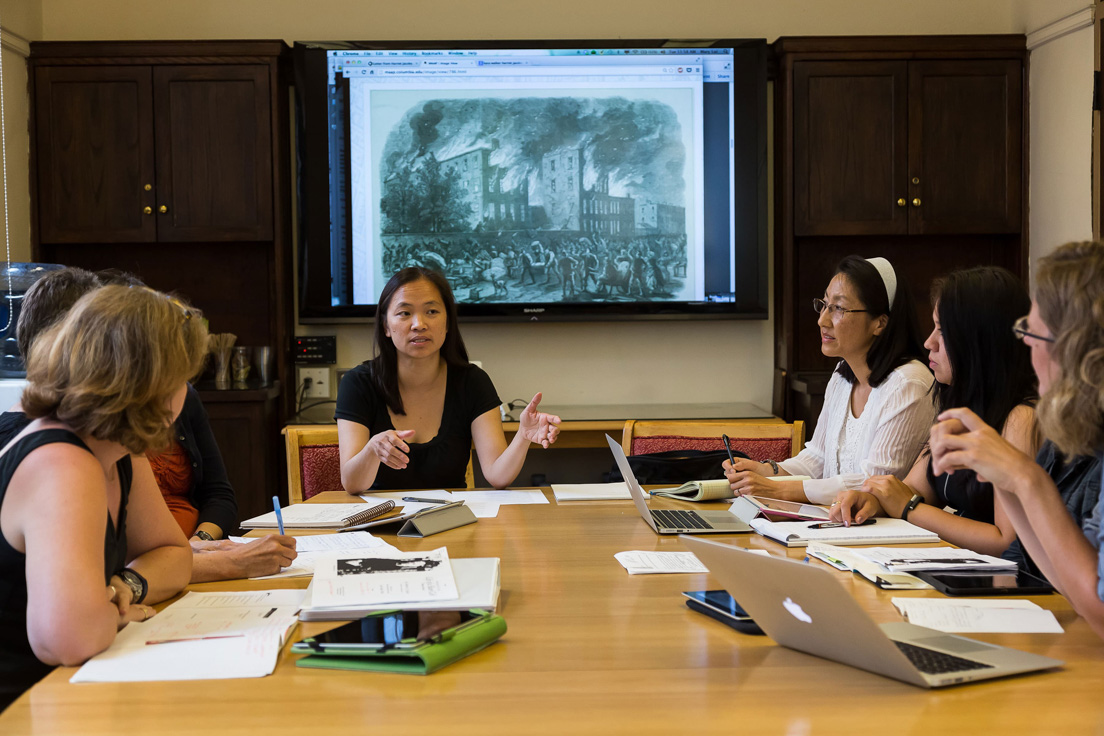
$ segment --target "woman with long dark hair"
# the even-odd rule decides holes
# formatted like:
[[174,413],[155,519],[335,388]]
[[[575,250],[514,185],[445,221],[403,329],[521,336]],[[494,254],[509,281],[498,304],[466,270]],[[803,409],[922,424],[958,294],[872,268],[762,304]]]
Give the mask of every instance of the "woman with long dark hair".
[[386,489],[463,487],[473,441],[484,476],[496,489],[508,486],[520,471],[531,442],[547,448],[558,436],[559,417],[537,411],[542,396],[538,392],[519,417],[520,428],[508,445],[501,425],[500,400],[488,375],[470,362],[459,329],[455,300],[446,278],[438,272],[417,266],[397,272],[383,288],[375,316],[375,340],[378,356],[349,371],[340,384],[335,415],[338,425],[342,484],[350,494]]
[[[1104,242],[1067,243],[1039,261],[1035,276],[1033,298],[1029,313],[1014,322],[1012,329],[1027,344],[1039,383],[1038,422],[1043,435],[1067,457],[1104,455]],[[1104,636],[1104,555],[1100,528],[1104,510],[1099,500],[1090,518],[1083,521],[1072,516],[1051,473],[1000,435],[972,409],[961,407],[942,412],[930,434],[934,473],[973,471],[993,485],[996,498],[1009,518],[1021,543],[1041,570],[1099,636]]]
[[[870,475],[905,475],[922,448],[935,412],[928,395],[933,379],[926,367],[916,359],[923,356],[912,301],[905,284],[899,284],[893,266],[884,258],[867,259],[853,255],[842,259],[822,298],[813,300],[820,330],[822,354],[840,360],[826,390],[824,404],[812,439],[799,455],[779,463],[762,463],[738,458],[733,467],[727,460],[722,464],[734,493],[827,503],[843,491],[857,489]],[[786,475],[807,475],[809,480],[785,480]]]
[[[1030,300],[1021,282],[1005,268],[980,267],[954,272],[932,284],[934,330],[924,344],[929,352],[929,365],[935,376],[934,397],[940,412],[955,407],[968,407],[992,426],[1002,428],[1002,435],[1020,451],[1034,456],[1038,445],[1034,414],[1035,382],[1030,363],[1030,352],[1008,327],[1030,308]],[[1016,538],[1012,524],[1001,505],[994,502],[992,485],[981,480],[970,470],[935,475],[929,452],[923,452],[903,482],[892,476],[869,477],[860,491],[844,494],[832,511],[833,518],[860,522],[876,514],[898,517],[936,533],[946,541],[984,554],[1001,555]]]

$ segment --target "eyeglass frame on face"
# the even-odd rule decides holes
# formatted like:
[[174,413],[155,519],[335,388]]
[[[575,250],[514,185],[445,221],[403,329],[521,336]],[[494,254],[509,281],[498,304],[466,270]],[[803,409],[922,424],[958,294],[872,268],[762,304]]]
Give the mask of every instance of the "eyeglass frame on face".
[[1048,343],[1052,344],[1056,342],[1055,337],[1047,337],[1030,332],[1027,328],[1028,324],[1028,314],[1014,321],[1012,328],[1012,332],[1022,341],[1028,337]]
[[846,309],[839,305],[831,304],[820,298],[814,298],[813,303],[814,310],[818,315],[823,313],[825,309],[829,310],[830,319],[835,321],[841,318],[845,313],[864,312],[868,312],[871,310],[863,309]]

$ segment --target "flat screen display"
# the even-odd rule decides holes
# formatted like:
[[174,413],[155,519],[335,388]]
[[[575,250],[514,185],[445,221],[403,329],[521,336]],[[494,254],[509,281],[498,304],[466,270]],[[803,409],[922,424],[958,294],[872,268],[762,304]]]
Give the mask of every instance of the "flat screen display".
[[625,316],[766,316],[765,159],[765,43],[760,41],[571,43],[521,41],[496,43],[296,44],[301,214],[300,313],[306,320],[371,316],[383,284],[396,270],[413,265],[435,268],[449,277],[463,316],[505,319],[577,319]]

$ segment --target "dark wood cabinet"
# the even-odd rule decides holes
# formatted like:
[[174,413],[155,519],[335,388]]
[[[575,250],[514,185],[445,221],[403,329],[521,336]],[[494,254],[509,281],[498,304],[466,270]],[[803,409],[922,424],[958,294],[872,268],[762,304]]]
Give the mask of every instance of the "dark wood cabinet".
[[931,329],[929,294],[932,279],[956,269],[980,265],[1000,265],[1024,278],[1027,260],[1024,70],[1027,46],[1023,36],[932,36],[924,37],[854,37],[780,38],[774,45],[777,74],[775,80],[775,369],[774,412],[788,420],[804,419],[812,433],[822,393],[835,362],[822,356],[811,300],[823,293],[837,263],[848,254],[887,257],[913,296],[922,330]]
[[793,65],[794,236],[913,234],[1014,233],[1021,229],[1023,71],[1020,59],[904,61],[876,60],[850,61],[795,61]]
[[908,63],[896,61],[863,61],[851,62],[811,61],[795,63],[793,71],[794,159],[794,230],[797,235],[829,235],[907,233],[909,222],[907,205],[908,153]]
[[200,390],[244,515],[262,512],[284,485],[279,432],[294,400],[287,390],[292,324],[288,46],[281,41],[167,42],[34,42],[29,60],[33,116],[31,162],[33,255],[36,260],[94,269],[115,268],[134,273],[153,288],[177,293],[202,310],[212,332],[236,334],[238,345],[273,347],[277,384],[240,391]]
[[914,61],[909,66],[910,233],[922,234],[1019,233],[1022,227],[1023,149],[1023,63],[1019,60],[998,59],[994,60]]
[[157,159],[158,239],[162,241],[209,241],[270,240],[272,235],[271,119],[268,68],[261,65],[158,66],[153,69],[155,124]]
[[60,243],[83,242],[149,242],[156,239],[156,220],[153,215],[154,145],[152,85],[149,67],[124,66],[72,67],[40,67],[34,71],[35,103],[35,137],[39,241]]
[[123,66],[41,66],[36,69],[36,149],[39,157],[38,184],[40,243],[154,242],[271,240],[273,231],[272,124],[269,67],[261,64],[166,64]]

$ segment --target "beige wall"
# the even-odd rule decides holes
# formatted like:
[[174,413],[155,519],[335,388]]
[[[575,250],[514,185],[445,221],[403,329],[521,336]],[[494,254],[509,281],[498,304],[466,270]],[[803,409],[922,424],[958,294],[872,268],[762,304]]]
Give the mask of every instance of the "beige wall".
[[1028,26],[1030,54],[1030,185],[1029,203],[1031,263],[1066,241],[1092,239],[1092,110],[1094,59],[1094,35],[1091,23],[1091,1],[1079,0],[1074,7],[1054,7],[1054,15],[1037,17],[1035,26]]
[[[775,38],[781,35],[1021,33],[1051,20],[1051,9],[1072,0],[820,0],[710,0],[676,7],[659,0],[564,0],[554,3],[514,3],[501,0],[475,0],[462,4],[441,0],[425,0],[417,4],[354,0],[204,0],[180,1],[86,0],[2,1],[0,5],[18,4],[34,24],[35,7],[41,7],[40,28],[27,30],[28,37],[55,40],[257,38],[312,39],[550,37],[700,37],[735,36]],[[772,369],[772,324],[768,321],[749,322],[674,322],[513,325],[467,324],[463,331],[473,357],[483,360],[505,399],[526,396],[539,389],[557,403],[682,402],[716,400],[749,401],[769,407]],[[302,326],[302,333],[339,335],[339,365],[349,366],[369,356],[370,344],[365,326]],[[16,198],[26,207],[26,184]],[[1046,84],[1063,84],[1055,72]],[[5,78],[5,91],[14,89]]]
[[29,153],[27,80],[26,57],[29,50],[28,41],[41,38],[41,10],[39,0],[1,0],[0,5],[0,22],[2,26],[3,116],[3,127],[6,151],[6,165],[8,202],[6,220],[4,205],[0,197],[0,261],[9,257],[5,250],[5,227],[10,243],[10,261],[26,261],[30,259],[29,183],[28,162]]

